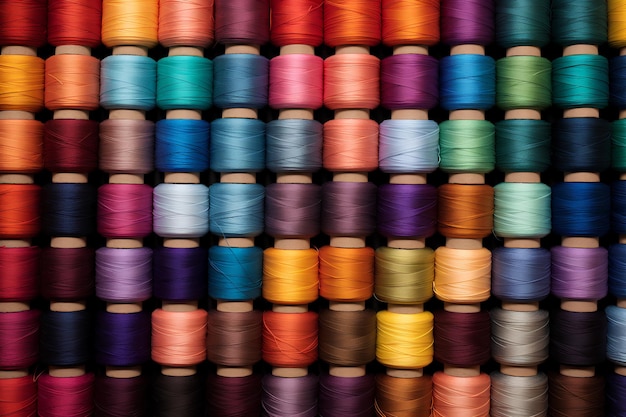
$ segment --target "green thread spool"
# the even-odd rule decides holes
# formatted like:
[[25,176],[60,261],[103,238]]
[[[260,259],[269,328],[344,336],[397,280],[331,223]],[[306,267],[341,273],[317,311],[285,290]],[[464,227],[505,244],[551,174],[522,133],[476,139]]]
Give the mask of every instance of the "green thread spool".
[[424,303],[433,297],[434,263],[434,252],[431,248],[403,249],[384,247],[380,247],[376,249],[375,268],[375,297],[381,301],[394,304],[411,304]]
[[511,56],[497,60],[496,66],[496,104],[504,111],[518,108],[539,110],[543,110],[552,105],[551,66],[550,61],[542,57],[530,56]]
[[611,138],[612,142],[611,157],[611,168],[620,172],[626,172],[626,119],[619,119],[612,122],[612,134]]
[[549,234],[551,230],[551,188],[543,183],[522,183],[504,182],[494,186],[494,231],[497,236],[507,238],[540,238]]
[[608,106],[609,91],[608,60],[604,56],[589,54],[580,54],[559,57],[552,62],[553,103],[562,109],[581,108],[593,108],[600,109]]
[[440,168],[444,171],[450,173],[487,173],[493,170],[495,166],[495,128],[491,122],[484,120],[448,120],[440,123]]
[[180,109],[207,110],[212,106],[213,86],[213,62],[206,58],[197,56],[186,56],[181,55],[162,58],[157,63],[157,106],[163,110]]
[[[550,168],[551,124],[545,120],[522,119],[499,120],[495,125],[495,131],[496,167],[503,172],[542,172]],[[626,139],[625,141],[625,155],[626,153]]]

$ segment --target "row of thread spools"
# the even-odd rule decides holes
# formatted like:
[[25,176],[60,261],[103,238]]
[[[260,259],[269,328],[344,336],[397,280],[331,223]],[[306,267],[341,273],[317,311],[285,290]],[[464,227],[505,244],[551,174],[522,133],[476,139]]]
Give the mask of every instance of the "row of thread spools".
[[[326,415],[333,412],[338,412],[342,415],[349,413],[358,413],[357,409],[357,405],[348,400],[354,398],[348,393],[363,392],[367,392],[371,393],[371,389],[369,390],[363,390],[363,388],[356,387],[353,385],[350,390],[344,385],[345,390],[341,390],[343,395],[344,396],[337,396],[333,397],[337,403],[330,407],[326,407],[326,409],[320,414]],[[444,399],[442,391],[445,391],[443,381],[440,373],[438,375],[439,382],[438,380],[435,384],[435,388],[439,388],[438,395],[435,395],[435,398],[440,398],[439,402],[435,401],[434,402],[436,406],[435,411],[440,410],[440,406],[441,408],[443,403],[449,403],[450,397]],[[352,374],[352,378],[345,378],[333,379],[333,382],[338,385],[340,380],[342,384],[355,383],[355,382],[371,380],[372,379],[367,377],[363,378],[354,377],[354,371]],[[362,236],[367,234],[367,231],[365,231],[361,228],[356,233],[348,232],[344,231],[343,229],[339,230],[335,230],[339,235],[339,237],[348,238],[355,238],[354,234]],[[478,385],[473,388],[478,387],[480,392],[483,394],[480,398],[480,402],[479,406],[484,412],[486,402],[485,401],[485,387],[484,383],[486,378],[478,378],[483,385]],[[452,396],[451,397],[456,398],[466,399],[471,397],[464,395],[459,395],[463,386],[459,381],[460,380],[455,379],[455,382],[452,387],[457,394]],[[310,380],[312,378],[305,378],[303,377],[299,379],[294,378],[287,380],[292,388],[298,383],[306,380]],[[485,8],[488,9],[489,2],[480,2],[472,3],[470,2],[473,6],[477,8],[476,10]],[[221,246],[222,248],[226,247],[228,252],[234,250],[231,243],[240,237],[234,236],[236,237],[228,237],[229,243],[225,246]],[[301,315],[289,314],[287,316],[291,320],[299,320],[304,317],[310,316],[312,315],[306,313]],[[340,101],[337,108],[341,109],[345,106],[355,106],[354,102],[350,101]],[[326,390],[322,390],[322,392],[328,393],[328,388],[332,385],[331,380],[323,381],[322,387],[326,387]],[[456,359],[448,358],[443,362],[452,365],[459,364],[454,360]],[[355,64],[360,63],[362,57],[356,57],[352,56],[354,57],[350,57]],[[368,401],[364,401],[359,398],[355,403],[361,404],[365,404],[366,406],[372,402]],[[341,272],[346,272],[348,265],[347,263],[342,261],[342,265]],[[475,318],[480,316],[480,314],[476,315],[465,315],[464,319],[470,319]],[[184,299],[178,298],[171,294],[169,296],[171,300],[179,301]],[[203,316],[203,311],[195,309],[196,313],[192,313],[199,316]],[[340,181],[333,185],[335,187],[342,187],[345,185]],[[339,248],[344,249],[356,249],[354,248],[346,248],[339,246],[333,246],[332,243],[333,243],[331,238],[331,247]],[[182,302],[176,307],[174,307],[174,312],[169,308],[170,313],[174,313],[175,310],[181,308]],[[471,364],[477,364],[480,360],[476,358],[472,358]],[[411,315],[407,315],[403,318],[415,318],[419,315],[412,314]],[[184,364],[179,357],[176,361],[175,365],[179,365]],[[279,368],[286,365],[283,363],[275,363],[276,367],[274,368]],[[475,382],[478,380],[474,379],[467,378],[463,381],[468,382]],[[238,402],[232,399],[228,404],[231,407]],[[340,339],[337,335],[330,340],[334,341],[332,342],[337,341],[338,344]],[[459,108],[463,108],[463,106],[468,106],[467,102],[456,103],[462,107]],[[297,402],[297,406],[301,406],[307,402],[303,400]],[[406,378],[405,381],[410,380],[412,383],[418,380],[414,378]],[[190,242],[179,242],[174,245],[186,245]],[[235,112],[235,114],[250,114],[250,112]],[[400,368],[406,367],[411,369],[411,366],[406,364],[401,364],[405,366],[400,366]],[[354,27],[347,31],[347,32],[351,34],[353,33],[355,28]],[[127,36],[129,27],[124,27],[124,31]],[[401,326],[404,331],[408,328],[406,324]],[[119,177],[115,180],[128,180],[128,178],[121,178]],[[240,8],[235,10],[252,10],[244,7],[245,8]],[[128,120],[128,113],[123,113],[123,115],[127,116],[126,118],[122,118]],[[237,105],[242,105],[248,103],[237,102]],[[592,228],[592,232],[598,232],[598,229]],[[252,232],[248,232],[247,237],[252,236]],[[466,365],[468,362],[461,362],[460,365]],[[348,252],[354,253],[358,251],[349,250]],[[429,314],[423,315],[422,313],[421,317],[427,317]],[[286,412],[283,411],[277,413],[281,415]],[[559,386],[559,384],[552,384],[553,387]],[[369,408],[368,406],[368,410],[365,410],[364,413],[370,412]],[[124,19],[120,20],[126,23],[129,22]],[[350,43],[349,41],[344,39],[343,41],[346,43]],[[573,360],[568,359],[564,362],[570,362]],[[471,237],[471,235],[465,235],[462,237]],[[588,362],[586,358],[582,362],[587,363]],[[274,372],[276,369],[272,373],[279,375],[279,372]],[[420,409],[426,410],[428,407],[423,407]],[[584,15],[579,9],[580,16]],[[454,301],[462,302],[459,298]],[[328,3],[331,4],[337,4],[342,5],[338,2],[336,3]],[[357,5],[360,7],[364,5],[365,3]],[[367,60],[372,61],[369,57],[364,59]],[[280,268],[281,272],[285,270],[285,268]],[[373,4],[368,3],[367,6],[372,6]],[[130,42],[133,44],[137,44],[139,42]],[[410,399],[416,398],[415,396],[411,396]],[[376,11],[376,7],[370,10]],[[330,34],[330,30],[328,30],[326,34]],[[237,170],[243,170],[240,166]],[[285,303],[284,299],[279,299],[279,301],[283,301]],[[350,408],[350,410],[346,411],[345,408]],[[130,113],[134,116],[138,116],[136,114]],[[179,237],[179,235],[175,235],[174,238]],[[355,43],[362,43],[360,40]],[[371,42],[368,39],[365,43]],[[477,406],[477,403],[474,403],[473,406]],[[475,23],[472,19],[468,19],[474,23]],[[55,243],[60,243],[57,239]],[[178,323],[182,323],[179,318]],[[127,372],[130,372],[131,370],[126,369]],[[225,181],[227,185],[230,182]],[[330,362],[332,363],[336,360],[332,360]],[[346,363],[341,363],[342,365],[346,365]],[[47,383],[49,379],[47,377],[46,381]],[[490,20],[488,19],[485,21],[490,22]],[[319,397],[324,398],[324,396],[322,395]],[[476,19],[476,23],[479,20],[480,19]],[[354,185],[350,185],[350,187],[354,187]],[[459,252],[463,253],[467,254],[467,252]],[[336,384],[334,388],[338,388]],[[393,392],[397,392],[396,390],[392,390]],[[480,17],[485,17],[485,14]],[[339,42],[338,45],[344,42]],[[243,48],[248,51],[251,49],[247,49]],[[571,229],[566,229],[571,232]],[[349,243],[354,244],[354,241]],[[576,328],[581,327],[579,326],[575,326]],[[338,251],[333,249],[336,253]],[[590,356],[595,357],[594,354]],[[240,41],[241,38],[236,40]],[[71,249],[69,248],[62,248],[65,249]],[[482,41],[477,43],[483,43]],[[485,105],[482,102],[481,105]],[[228,118],[225,115],[224,118]],[[111,119],[115,119],[113,116]],[[407,169],[404,166],[403,169]],[[200,187],[194,187],[198,189]],[[226,235],[223,232],[222,235]],[[137,238],[137,235],[133,236]],[[293,238],[293,235],[289,236]],[[188,235],[183,237],[189,237]],[[277,246],[275,249],[279,249]],[[293,251],[292,254],[296,254]],[[475,252],[476,255],[479,252]],[[484,267],[480,269],[484,270]],[[175,305],[178,303],[172,303]],[[188,314],[188,311],[184,312]],[[278,310],[276,313],[280,313]],[[354,329],[357,326],[353,326]],[[187,331],[185,334],[189,334]],[[387,362],[392,364],[391,362],[387,361]],[[232,378],[230,381],[234,381]],[[528,378],[526,381],[530,381]],[[40,382],[44,382],[41,379]],[[117,398],[115,395],[113,398]],[[337,401],[338,398],[341,401]],[[344,409],[340,408],[344,406]],[[72,243],[71,240],[70,238],[70,243]],[[303,251],[299,254],[304,253]],[[238,181],[241,177],[237,179]],[[237,249],[242,249],[242,247]],[[438,287],[441,289],[441,286]],[[230,278],[230,274],[228,277]],[[373,37],[376,38],[376,36]],[[247,183],[250,184],[250,182]],[[123,246],[128,247],[129,246]],[[594,335],[595,338],[595,332]],[[67,369],[64,370],[67,371]],[[246,5],[249,6],[251,5]],[[359,9],[362,10],[364,9]],[[371,26],[374,27],[376,26]],[[350,113],[353,114],[355,113]],[[166,181],[167,183],[167,178]],[[113,240],[115,239],[110,239]],[[485,251],[480,251],[483,252]],[[344,301],[346,300],[341,300]],[[79,310],[74,310],[77,311]],[[233,317],[235,316],[230,316]],[[286,316],[281,316],[284,317]],[[345,350],[345,345],[344,348]],[[219,375],[219,370],[218,373]]]

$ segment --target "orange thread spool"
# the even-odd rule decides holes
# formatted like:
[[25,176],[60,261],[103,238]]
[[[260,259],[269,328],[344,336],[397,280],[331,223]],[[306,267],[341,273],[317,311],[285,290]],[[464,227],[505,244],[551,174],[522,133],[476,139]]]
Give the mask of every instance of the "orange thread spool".
[[84,110],[88,111],[97,109],[99,105],[100,71],[100,61],[95,57],[84,55],[55,55],[47,59],[45,65],[45,105],[49,110],[71,109]]
[[326,169],[336,172],[370,172],[378,168],[378,144],[379,126],[373,119],[335,119],[324,123],[323,154],[323,164]]
[[435,250],[435,275],[433,288],[437,298],[445,302],[464,304],[473,304],[485,301],[490,297],[491,271],[491,253],[487,248],[473,249],[456,249],[442,246]]
[[34,173],[40,171],[43,167],[43,162],[42,151],[43,145],[44,125],[40,121],[32,120],[0,120],[0,171],[7,173]]
[[368,299],[373,295],[374,279],[374,263],[375,251],[372,247],[354,248],[345,248],[330,246],[323,246],[319,251],[320,266],[319,270],[320,284],[320,295],[328,300],[340,302],[360,302]]
[[263,314],[263,359],[272,366],[276,367],[297,368],[306,367],[314,363],[318,357],[318,314],[310,311],[298,313],[280,313],[266,310]]
[[383,0],[382,5],[382,37],[383,43],[389,46],[412,45],[423,45],[432,46],[439,42],[440,38],[440,0]]
[[38,57],[25,55],[0,55],[0,111],[23,111],[35,113],[42,110],[44,102],[44,60]]
[[272,248],[268,248],[264,251],[263,268],[263,297],[271,303],[289,305],[298,305],[311,303],[317,299],[319,283],[318,272],[318,252],[313,249],[296,250]]
[[32,184],[0,184],[0,239],[26,239],[34,237],[40,230],[40,212],[41,186]]
[[483,238],[491,234],[493,229],[494,195],[493,187],[481,184],[442,184],[438,190],[438,228],[440,233],[448,238],[477,239]]
[[187,46],[207,47],[214,42],[214,30],[215,26],[214,15],[214,0],[160,0],[159,7],[159,16],[158,37],[160,42],[164,47]]
[[327,45],[333,47],[340,45],[359,45],[374,46],[381,42],[381,4],[380,0],[326,0],[324,3],[324,40]]
[[433,417],[448,417],[470,415],[478,417],[485,417],[489,416],[490,406],[490,393],[491,381],[489,375],[485,374],[481,374],[473,377],[459,377],[446,374],[442,372],[435,372],[432,379],[433,385]]
[[206,358],[206,339],[208,314],[206,310],[200,309],[189,311],[166,311],[162,309],[155,309],[152,314],[152,348],[151,355],[153,360],[161,365],[179,367],[191,366],[199,364]]
[[379,105],[380,101],[379,87],[380,81],[380,59],[370,54],[338,54],[327,58],[324,62],[324,105],[332,110],[345,109],[373,109]]
[[135,0],[131,1],[123,0],[104,0],[102,14],[102,42],[108,47],[131,45],[149,48],[156,46],[158,42],[158,19],[159,5],[158,0]]

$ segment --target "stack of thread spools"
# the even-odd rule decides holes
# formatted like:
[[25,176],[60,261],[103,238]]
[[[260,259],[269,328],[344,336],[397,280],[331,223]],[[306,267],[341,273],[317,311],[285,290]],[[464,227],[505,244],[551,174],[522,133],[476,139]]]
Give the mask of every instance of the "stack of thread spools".
[[623,416],[626,412],[626,128],[626,0],[0,0],[0,416],[181,416],[258,417],[575,416]]

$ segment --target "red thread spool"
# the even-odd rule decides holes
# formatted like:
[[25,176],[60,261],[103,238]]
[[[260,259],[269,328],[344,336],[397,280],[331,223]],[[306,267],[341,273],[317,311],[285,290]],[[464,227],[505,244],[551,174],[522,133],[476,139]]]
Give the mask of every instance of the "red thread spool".
[[301,44],[315,46],[321,45],[323,38],[323,0],[271,0],[271,40],[274,45],[279,46],[284,46],[294,44]]
[[32,184],[0,184],[0,239],[28,239],[33,237],[39,233],[41,228],[40,213],[41,186]]
[[93,120],[65,119],[48,120],[45,125],[43,148],[44,167],[51,172],[67,172],[88,173],[98,169],[98,137],[99,125],[97,121]]
[[42,46],[46,43],[47,15],[47,0],[24,0],[18,1],[8,0],[0,1],[0,46],[15,45],[26,46],[36,48]]
[[95,250],[89,247],[73,248],[56,248],[50,247],[42,249],[41,256],[41,294],[45,299],[60,301],[77,301],[86,299],[94,294],[95,282]]
[[90,0],[48,0],[48,42],[54,46],[67,45],[78,45],[90,47],[96,47],[100,45],[102,10],[102,2]]
[[39,261],[40,251],[38,247],[32,246],[28,247],[0,247],[0,302],[19,302],[31,300],[37,297],[38,293]]
[[98,189],[98,232],[107,238],[140,238],[149,235],[152,231],[152,187],[144,184],[105,184]]
[[27,368],[35,364],[38,358],[39,336],[39,324],[40,312],[37,310],[23,310],[25,311],[0,313],[0,342],[0,369],[9,370],[17,370]]
[[15,378],[0,378],[0,415],[7,416],[35,416],[37,413],[37,383],[32,375]]
[[272,366],[276,367],[297,368],[307,367],[315,362],[318,357],[318,314],[310,311],[298,313],[280,313],[266,310],[263,314],[263,344],[262,355],[264,360]]

